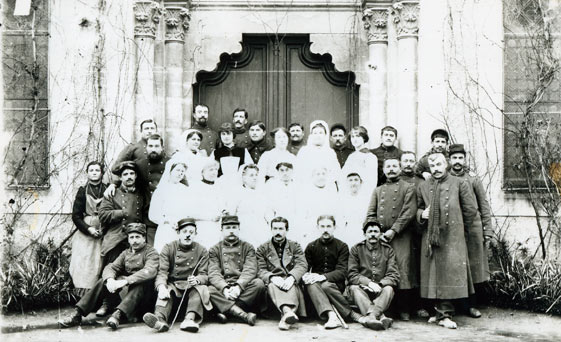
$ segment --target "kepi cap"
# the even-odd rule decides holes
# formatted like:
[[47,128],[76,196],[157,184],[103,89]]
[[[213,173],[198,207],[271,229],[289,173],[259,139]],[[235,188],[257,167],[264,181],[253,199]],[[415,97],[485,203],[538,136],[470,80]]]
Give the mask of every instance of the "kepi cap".
[[118,175],[120,176],[124,170],[129,169],[130,169],[136,172],[138,171],[136,163],[133,161],[124,161],[114,167],[112,171],[113,174]]
[[466,155],[466,152],[463,144],[451,144],[449,148],[449,155],[451,155],[457,153],[461,153],[465,155]]
[[196,223],[194,218],[188,217],[189,218],[184,218],[178,221],[176,230],[179,230],[184,227],[188,226],[192,226],[196,227]]
[[221,221],[221,225],[234,224],[235,224],[239,225],[240,223],[238,217],[239,216],[231,215],[226,215],[222,217]]
[[146,225],[142,223],[128,223],[125,228],[125,232],[127,235],[131,233],[138,233],[142,235],[146,235]]

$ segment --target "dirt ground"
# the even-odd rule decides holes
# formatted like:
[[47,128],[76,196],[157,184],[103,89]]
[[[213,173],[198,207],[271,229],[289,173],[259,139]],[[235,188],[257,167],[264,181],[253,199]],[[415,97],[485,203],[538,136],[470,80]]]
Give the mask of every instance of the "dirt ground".
[[232,341],[289,341],[293,342],[304,341],[369,341],[373,342],[394,341],[428,341],[432,342],[449,341],[491,341],[495,342],[510,341],[561,341],[561,317],[488,307],[482,310],[483,318],[477,319],[461,316],[455,318],[459,326],[458,330],[450,330],[416,319],[408,322],[396,321],[390,330],[378,332],[367,329],[358,324],[349,324],[349,329],[324,330],[320,322],[309,320],[297,324],[289,331],[278,331],[276,320],[266,319],[258,320],[257,325],[253,327],[238,323],[221,324],[213,322],[203,323],[200,331],[196,334],[180,331],[177,323],[168,333],[156,333],[141,323],[129,324],[122,324],[119,330],[113,331],[103,325],[104,319],[96,319],[94,315],[88,316],[81,327],[60,330],[55,324],[59,317],[67,315],[71,309],[42,311],[34,314],[22,315],[7,315],[2,317],[2,334],[0,338],[4,341],[22,342],[27,341],[71,341],[75,342],[98,341],[108,342],[113,341],[149,341],[153,342],[178,340],[223,342]]

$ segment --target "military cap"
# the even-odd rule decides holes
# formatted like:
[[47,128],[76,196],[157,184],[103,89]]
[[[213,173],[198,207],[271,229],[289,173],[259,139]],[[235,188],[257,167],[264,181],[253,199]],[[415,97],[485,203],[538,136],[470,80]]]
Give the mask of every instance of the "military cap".
[[224,216],[223,216],[221,221],[221,225],[234,224],[235,224],[239,225],[240,223],[238,217],[239,216],[231,215],[226,215]]
[[196,223],[194,218],[188,217],[189,218],[184,218],[178,221],[176,230],[179,230],[184,227],[188,226],[192,226],[196,227]]
[[114,167],[112,171],[113,174],[118,175],[120,176],[124,170],[129,169],[130,169],[136,172],[138,171],[136,163],[133,161],[124,161]]
[[438,136],[444,137],[447,141],[449,140],[449,136],[448,132],[444,129],[437,129],[433,131],[431,135],[431,141],[432,141]]
[[130,223],[126,225],[125,230],[125,231],[127,235],[131,233],[138,233],[142,235],[146,235],[146,225],[142,223]]
[[466,152],[463,144],[451,144],[449,148],[449,155],[451,156],[452,154],[459,153],[466,155]]
[[366,232],[367,228],[371,226],[376,226],[380,228],[381,228],[381,226],[379,222],[375,219],[366,219],[363,225],[363,232]]

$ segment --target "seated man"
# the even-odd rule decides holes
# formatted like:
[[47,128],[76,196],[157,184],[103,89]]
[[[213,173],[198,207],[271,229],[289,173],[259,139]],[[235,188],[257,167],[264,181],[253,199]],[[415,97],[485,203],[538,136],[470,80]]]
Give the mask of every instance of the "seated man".
[[268,293],[272,301],[282,314],[282,316],[278,326],[280,330],[287,330],[298,321],[297,311],[302,317],[306,315],[303,293],[301,289],[298,285],[303,275],[307,270],[307,263],[303,252],[299,244],[286,238],[289,226],[288,220],[282,217],[277,217],[271,220],[271,227],[272,239],[258,247],[256,254],[258,263],[258,275],[267,286]]
[[223,216],[221,224],[221,229],[223,240],[211,248],[209,252],[209,285],[210,300],[219,311],[219,319],[225,322],[227,314],[240,319],[251,326],[255,325],[256,319],[256,313],[246,312],[255,305],[265,292],[265,287],[263,281],[257,277],[257,261],[254,248],[251,244],[239,239],[240,229],[240,223],[237,216]]
[[317,226],[320,237],[312,242],[306,247],[305,252],[306,259],[308,263],[310,271],[302,277],[303,282],[308,293],[320,318],[327,318],[327,322],[323,325],[327,329],[333,329],[342,326],[336,311],[343,317],[348,317],[355,321],[359,322],[361,316],[351,310],[346,299],[343,294],[345,287],[345,281],[347,273],[349,250],[347,244],[334,237],[334,233],[336,225],[334,217],[330,215],[322,215],[317,218]]
[[155,249],[146,243],[146,226],[141,223],[129,223],[126,227],[126,231],[130,248],[124,251],[111,263],[104,268],[102,277],[81,299],[76,305],[74,313],[58,323],[64,328],[79,325],[84,317],[101,305],[102,299],[111,296],[118,301],[118,294],[123,288],[128,287],[128,291],[106,323],[109,327],[116,330],[124,314],[130,322],[137,310],[149,296],[153,288],[153,281],[158,269],[158,255]]
[[376,330],[388,329],[393,321],[389,318],[385,317],[384,313],[389,307],[394,295],[394,288],[399,284],[399,272],[394,253],[390,245],[380,241],[381,233],[380,224],[372,219],[364,224],[363,231],[366,239],[351,248],[348,269],[348,276],[350,287],[350,294],[362,314],[367,316],[360,322],[367,327]]
[[209,299],[207,284],[208,253],[205,248],[193,240],[197,233],[197,227],[193,218],[186,218],[179,221],[177,225],[178,239],[165,245],[160,255],[159,268],[155,283],[158,295],[154,314],[148,313],[144,315],[143,320],[148,326],[159,332],[163,332],[169,329],[168,323],[173,306],[177,306],[177,312],[172,322],[172,326],[182,308],[186,304],[186,313],[184,321],[180,324],[180,329],[196,333],[203,318],[203,306],[208,310],[212,309]]

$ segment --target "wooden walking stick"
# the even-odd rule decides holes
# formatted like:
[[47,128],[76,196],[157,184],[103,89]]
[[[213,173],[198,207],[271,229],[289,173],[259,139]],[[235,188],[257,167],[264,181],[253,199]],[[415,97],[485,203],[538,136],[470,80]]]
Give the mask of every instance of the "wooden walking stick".
[[[186,294],[190,288],[191,287],[187,287],[184,291],[178,307],[174,318],[170,326],[170,331],[173,326],[176,320],[181,309],[182,304],[184,300]],[[194,275],[203,258],[202,256],[198,261],[193,270],[191,276],[195,276]]]
[[340,322],[341,322],[343,328],[345,329],[349,329],[349,327],[348,325],[342,317],[336,308],[332,303],[331,305],[332,309],[335,314]]

